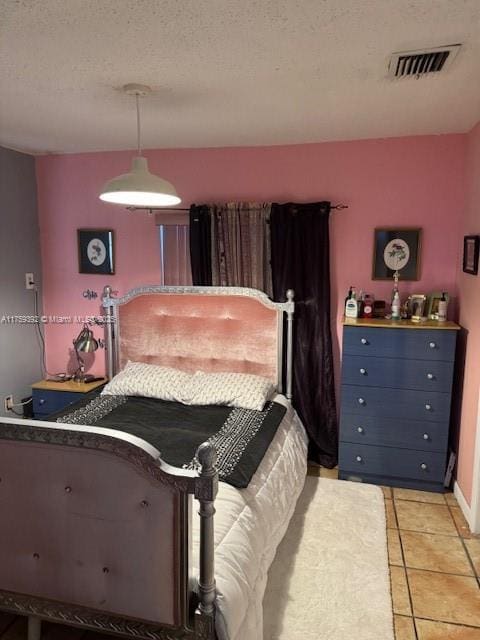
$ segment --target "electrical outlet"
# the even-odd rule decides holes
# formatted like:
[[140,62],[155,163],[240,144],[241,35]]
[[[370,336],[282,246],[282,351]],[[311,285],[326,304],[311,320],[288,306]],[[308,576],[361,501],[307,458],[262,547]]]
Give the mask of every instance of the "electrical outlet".
[[9,411],[11,411],[13,408],[13,395],[9,395],[5,397],[4,398],[4,408],[6,412]]
[[30,273],[25,273],[25,288],[28,290],[32,290],[35,288],[34,275],[33,273],[29,272]]

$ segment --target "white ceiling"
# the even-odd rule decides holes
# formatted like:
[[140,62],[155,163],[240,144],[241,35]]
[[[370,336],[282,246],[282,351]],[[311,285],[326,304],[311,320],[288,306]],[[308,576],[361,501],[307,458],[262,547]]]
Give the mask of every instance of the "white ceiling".
[[[72,152],[134,148],[136,131],[134,99],[117,90],[127,82],[150,84],[157,92],[141,102],[144,148],[263,145],[468,131],[480,118],[480,0],[0,0],[0,145],[33,152]],[[457,43],[465,44],[450,69],[434,77],[393,81],[386,77],[390,52]]]

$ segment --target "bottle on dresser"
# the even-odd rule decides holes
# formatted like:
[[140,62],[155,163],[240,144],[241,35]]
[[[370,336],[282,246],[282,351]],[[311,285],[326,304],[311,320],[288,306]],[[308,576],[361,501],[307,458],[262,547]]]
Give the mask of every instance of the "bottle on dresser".
[[438,303],[438,311],[437,315],[438,321],[442,322],[446,321],[447,317],[447,312],[448,300],[446,294],[446,292],[442,292],[442,294],[441,298]]
[[374,299],[373,295],[367,293],[364,297],[363,303],[363,312],[362,317],[367,318],[372,318],[373,316],[373,311]]
[[364,303],[364,297],[365,295],[362,289],[360,291],[356,298],[357,302],[357,315],[358,319],[363,317]]
[[400,301],[399,292],[395,291],[392,302],[391,309],[391,314],[392,320],[399,320],[400,318],[400,311],[401,305]]
[[347,298],[345,306],[345,317],[350,318],[358,318],[358,302],[356,298],[356,292],[355,287],[351,286],[351,293],[349,298]]
[[395,271],[393,278],[394,280],[394,284],[392,292],[391,305],[391,314],[392,320],[399,320],[401,316],[401,302],[399,293],[398,284],[399,276],[398,271]]
[[344,310],[346,307],[346,305],[348,301],[351,297],[352,295],[353,287],[351,286],[350,285],[348,293],[345,299],[345,303]]

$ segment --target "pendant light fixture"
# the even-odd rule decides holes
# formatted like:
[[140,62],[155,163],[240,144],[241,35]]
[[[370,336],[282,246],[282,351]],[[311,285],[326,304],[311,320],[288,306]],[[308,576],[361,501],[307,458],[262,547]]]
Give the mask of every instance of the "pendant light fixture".
[[135,96],[137,117],[137,156],[132,159],[132,167],[130,172],[116,177],[108,181],[104,186],[99,196],[102,201],[123,205],[132,208],[148,209],[173,206],[181,202],[173,185],[167,181],[149,172],[147,159],[141,155],[140,132],[140,119],[139,98],[151,94],[151,89],[147,86],[135,84],[126,84],[123,89],[127,94]]

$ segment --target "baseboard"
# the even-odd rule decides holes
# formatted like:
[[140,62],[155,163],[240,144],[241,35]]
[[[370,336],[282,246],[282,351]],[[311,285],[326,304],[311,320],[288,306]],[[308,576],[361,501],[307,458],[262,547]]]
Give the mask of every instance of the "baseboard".
[[454,487],[454,495],[459,505],[468,524],[471,531],[473,532],[473,516],[471,508],[463,494],[462,490],[455,480]]

